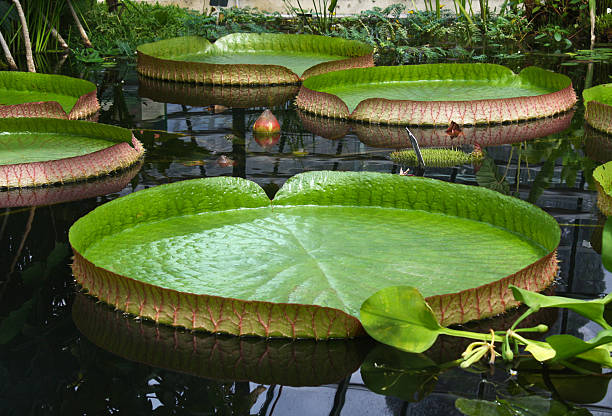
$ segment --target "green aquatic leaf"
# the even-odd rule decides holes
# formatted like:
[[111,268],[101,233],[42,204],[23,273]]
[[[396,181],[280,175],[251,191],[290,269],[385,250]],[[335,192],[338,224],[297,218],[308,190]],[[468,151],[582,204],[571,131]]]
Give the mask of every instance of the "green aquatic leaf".
[[0,71],[0,106],[7,105],[52,101],[58,102],[66,113],[70,113],[79,98],[85,95],[96,91],[96,85],[88,81],[80,79],[59,75],[55,75],[6,71]]
[[505,399],[499,398],[493,401],[460,398],[456,400],[455,405],[458,410],[465,415],[470,416],[513,416],[517,415],[534,416],[586,416],[591,414],[587,409],[570,407],[558,401],[548,398],[537,396],[524,396],[522,397],[510,397]]
[[38,118],[9,118],[0,120],[0,165],[4,165],[48,161],[84,155],[108,148],[118,143],[125,142],[131,144],[132,135],[129,130],[109,125],[73,120]]
[[426,65],[387,67],[362,68],[324,74],[310,78],[304,82],[304,87],[338,96],[346,103],[351,111],[362,101],[369,98],[383,98],[392,100],[439,101],[456,101],[507,98],[521,96],[531,96],[553,92],[557,88],[569,85],[568,81],[552,73],[553,78],[558,78],[557,82],[543,83],[540,77],[520,77],[507,68],[492,64],[467,64],[463,65],[447,64],[424,64]]
[[612,271],[612,220],[607,219],[604,226],[603,230],[601,246],[601,256],[603,265],[608,271]]
[[[176,38],[140,45],[137,49],[139,53],[156,58],[172,61],[180,68],[190,68],[190,63],[241,66],[245,75],[251,68],[246,65],[276,65],[284,67],[301,77],[309,69],[319,64],[352,58],[366,56],[372,53],[372,47],[361,42],[332,37],[300,34],[243,33],[234,33],[220,38],[213,43],[201,37],[191,36]],[[246,74],[241,84],[245,85],[253,83]]]
[[[612,342],[612,330],[601,330],[595,337],[587,341],[584,341],[576,337],[566,334],[558,335],[554,335],[546,338],[546,342],[556,351],[555,360],[560,361],[579,356],[585,358],[581,355],[596,348]],[[605,348],[599,350],[606,352],[598,359],[603,359],[599,363],[608,367],[612,366],[612,360],[610,357],[610,352]]]
[[549,296],[512,286],[510,287],[515,299],[525,304],[532,309],[537,310],[542,307],[565,308],[570,309],[579,314],[590,319],[605,328],[611,328],[604,317],[605,305],[612,301],[612,295],[609,295],[604,298],[586,301],[584,300],[553,296]]
[[370,336],[382,343],[387,344],[408,352],[419,353],[428,350],[443,332],[441,327],[429,306],[416,288],[404,286],[384,288],[367,299],[360,308],[360,321]]
[[[257,184],[236,178],[221,178],[181,182],[133,194],[100,207],[76,223],[69,232],[72,247],[94,265],[114,274],[131,278],[128,283],[144,288],[166,289],[195,298],[179,302],[207,302],[211,298],[241,302],[239,306],[223,301],[228,310],[220,316],[235,315],[235,309],[266,302],[271,305],[289,305],[303,311],[312,305],[344,312],[355,322],[362,302],[381,288],[402,285],[416,286],[425,296],[451,294],[497,281],[526,267],[552,252],[558,243],[558,224],[534,206],[481,188],[468,188],[433,180],[372,173],[311,172],[290,179],[271,202]],[[299,325],[289,324],[283,331],[303,330],[314,319],[300,316]],[[269,319],[282,321],[293,316],[278,306]],[[243,320],[222,320],[224,325],[242,325]],[[165,320],[169,317],[153,310],[152,315]],[[267,321],[259,317],[252,325],[258,327]],[[193,313],[181,323],[189,327]],[[143,305],[152,308],[158,307],[150,300]],[[130,302],[127,309],[138,306]]]

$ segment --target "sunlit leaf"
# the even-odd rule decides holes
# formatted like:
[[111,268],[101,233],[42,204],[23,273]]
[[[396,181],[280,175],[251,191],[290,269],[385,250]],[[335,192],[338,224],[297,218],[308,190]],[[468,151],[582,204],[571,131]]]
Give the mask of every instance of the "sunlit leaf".
[[405,286],[396,286],[383,289],[377,292],[365,301],[361,307],[360,318],[363,326],[370,336],[379,341],[405,351],[418,353],[427,350],[435,341],[440,334],[442,328],[437,321],[430,307],[416,288]]

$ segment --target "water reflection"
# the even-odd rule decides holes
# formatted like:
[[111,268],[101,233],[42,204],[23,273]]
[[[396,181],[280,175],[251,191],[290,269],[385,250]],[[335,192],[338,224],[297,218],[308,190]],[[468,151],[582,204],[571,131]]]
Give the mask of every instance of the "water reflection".
[[[132,128],[147,150],[142,168],[122,189],[92,198],[84,189],[80,200],[36,208],[7,208],[0,211],[0,341],[0,414],[244,414],[369,414],[386,415],[427,414],[459,414],[455,407],[456,398],[485,399],[535,393],[551,404],[543,367],[523,367],[516,380],[501,366],[491,375],[488,369],[474,373],[452,368],[435,371],[433,379],[413,382],[423,388],[409,397],[403,388],[389,396],[372,392],[374,384],[359,371],[347,376],[367,352],[342,347],[325,356],[313,346],[306,355],[308,365],[298,365],[303,355],[283,355],[291,343],[260,352],[260,343],[251,340],[237,347],[213,336],[201,344],[202,336],[176,331],[165,332],[134,321],[107,309],[114,329],[103,330],[99,320],[95,326],[109,343],[121,329],[132,344],[116,342],[119,352],[134,352],[123,346],[144,343],[150,353],[124,359],[97,346],[75,328],[80,316],[73,320],[72,307],[75,289],[69,266],[71,262],[67,234],[72,222],[103,203],[143,188],[183,179],[227,175],[242,176],[261,184],[271,198],[288,177],[307,170],[367,170],[396,173],[400,170],[388,157],[390,149],[406,146],[401,135],[367,128],[376,126],[359,125],[365,132],[320,120],[316,134],[306,129],[291,103],[275,104],[271,109],[282,124],[282,134],[276,143],[258,143],[249,129],[263,108],[230,108],[222,112],[206,106],[222,103],[177,104],[162,96],[159,102],[138,96],[138,77],[130,65],[121,64],[114,68],[64,67],[66,74],[86,76],[98,84],[102,107],[99,121]],[[519,144],[513,139],[535,137],[546,129],[528,127],[530,123],[510,125],[514,133],[462,129],[465,137],[489,137],[492,144],[485,149],[514,194],[538,205],[555,216],[563,228],[559,252],[561,272],[556,286],[557,294],[593,298],[611,290],[612,274],[604,270],[595,249],[601,227],[595,205],[595,193],[589,184],[589,172],[596,163],[607,160],[609,137],[583,127],[582,110],[579,105],[571,121],[569,113],[547,120],[550,136]],[[591,409],[609,411],[612,402],[605,378],[576,379],[562,387],[568,376],[549,369],[556,391],[567,400],[589,404],[607,395]],[[534,62],[570,76],[579,92],[585,82],[586,65],[561,66],[559,57],[528,55],[525,60],[508,62],[513,70]],[[551,333],[567,333],[588,338],[595,331],[581,317],[571,314],[556,315]],[[426,176],[475,185],[476,177],[473,167],[461,166],[426,170]],[[431,349],[426,357],[438,366],[457,357],[462,347],[441,338],[439,348]],[[447,125],[437,131],[418,133],[436,143],[455,145],[457,137],[446,136]],[[593,85],[609,81],[609,64],[594,64]],[[313,383],[319,380],[330,385],[295,387],[273,383]],[[223,155],[236,163],[221,167],[216,161]],[[197,349],[191,353],[188,346],[195,337]],[[585,398],[561,392],[585,392]],[[391,358],[393,353],[383,352],[381,358]],[[211,355],[204,354],[201,345],[206,345]],[[341,350],[346,356],[335,358]],[[243,355],[233,355],[242,348]]]

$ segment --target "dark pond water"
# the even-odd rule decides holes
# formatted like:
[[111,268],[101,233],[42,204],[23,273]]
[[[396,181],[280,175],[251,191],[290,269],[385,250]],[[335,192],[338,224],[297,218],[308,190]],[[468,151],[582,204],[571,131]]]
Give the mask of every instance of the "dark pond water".
[[[44,194],[0,194],[0,316],[6,317],[0,324],[0,415],[145,414],[168,415],[453,415],[457,398],[503,399],[525,409],[522,414],[565,414],[563,402],[578,403],[594,415],[612,413],[612,398],[606,377],[568,375],[553,368],[521,366],[516,374],[501,366],[463,370],[444,364],[457,358],[465,345],[443,339],[425,355],[404,354],[366,340],[323,342],[242,339],[184,332],[135,320],[79,294],[71,275],[67,230],[75,220],[105,202],[138,190],[186,179],[225,175],[245,177],[260,184],[271,197],[290,176],[306,171],[321,170],[400,172],[388,156],[391,151],[408,145],[401,131],[307,119],[296,111],[290,99],[294,91],[222,91],[203,88],[173,90],[171,86],[139,81],[132,65],[121,62],[103,69],[66,62],[60,71],[97,82],[102,109],[98,121],[132,128],[148,150],[143,165],[103,180],[64,188],[44,188]],[[612,275],[603,268],[596,248],[600,245],[603,220],[598,213],[590,176],[596,164],[612,159],[610,138],[584,127],[581,102],[573,113],[535,123],[466,131],[463,147],[468,150],[479,141],[507,182],[506,191],[534,203],[551,213],[563,227],[560,249],[561,271],[555,289],[558,294],[590,299],[611,291]],[[568,57],[533,54],[503,62],[514,70],[534,64],[570,75],[579,94],[586,84],[610,83],[610,63],[572,63]],[[552,333],[568,333],[590,339],[597,330],[596,326],[571,313],[551,311],[537,317],[550,325]],[[281,122],[283,131],[278,140],[256,141],[249,128],[268,104]],[[451,168],[427,168],[424,176],[473,185],[484,184],[470,164]],[[445,132],[414,129],[425,145],[449,145]],[[517,318],[516,313],[479,324],[481,330],[503,326]],[[49,197],[42,206],[5,207],[20,202],[30,205]]]

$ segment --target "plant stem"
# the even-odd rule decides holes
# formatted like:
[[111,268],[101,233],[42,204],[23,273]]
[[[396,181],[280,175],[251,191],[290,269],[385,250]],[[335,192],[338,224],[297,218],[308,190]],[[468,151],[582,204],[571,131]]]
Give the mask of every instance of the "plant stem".
[[6,42],[1,32],[0,33],[0,45],[2,48],[6,58],[8,64],[10,69],[12,70],[16,70],[18,69]]
[[19,0],[12,0],[15,6],[22,26],[26,56],[27,66],[29,72],[36,72],[35,65],[33,59],[31,43],[26,19],[22,8]]
[[[446,335],[471,339],[490,342],[491,340],[491,334],[486,333],[480,333],[468,331],[458,330],[453,329],[449,328],[442,328],[440,332]],[[494,335],[494,342],[503,342],[504,337],[499,335]]]
[[66,0],[66,2],[73,17],[82,39],[84,43],[87,48],[92,48],[92,45],[84,29],[70,0]]

